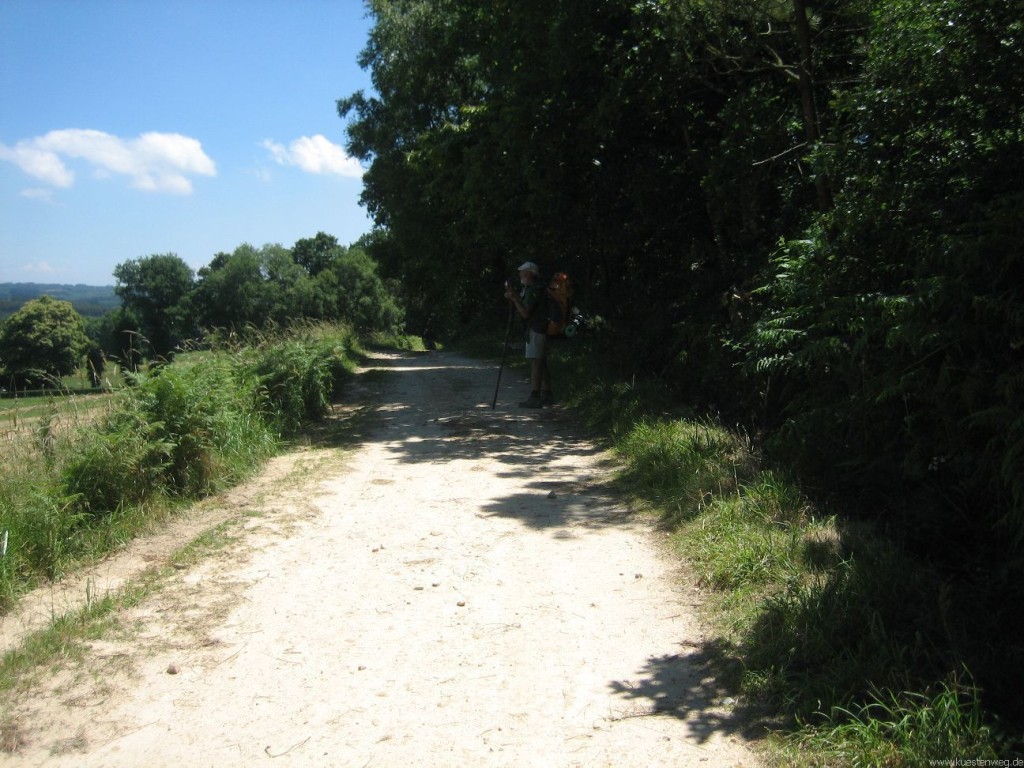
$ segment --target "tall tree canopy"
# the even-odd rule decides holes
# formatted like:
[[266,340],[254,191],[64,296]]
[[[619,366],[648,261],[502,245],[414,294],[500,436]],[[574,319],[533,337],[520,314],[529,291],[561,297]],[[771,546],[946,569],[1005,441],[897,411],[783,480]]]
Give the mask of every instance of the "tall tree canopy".
[[217,253],[208,265],[198,270],[196,283],[190,298],[199,326],[206,328],[241,328],[251,324],[258,325],[263,323],[269,315],[271,299],[266,284],[266,256],[250,244],[242,244],[232,254]]
[[376,20],[360,62],[371,71],[376,95],[357,93],[339,102],[339,112],[349,119],[350,152],[370,163],[363,199],[376,222],[391,238],[381,265],[403,282],[411,312],[440,314],[449,328],[493,313],[497,287],[520,260],[532,259],[548,270],[567,269],[582,288],[589,307],[609,319],[632,363],[659,371],[677,370],[695,356],[704,360],[699,387],[710,377],[731,381],[734,356],[714,344],[723,321],[722,296],[731,289],[748,291],[780,236],[807,222],[831,196],[830,182],[815,155],[831,124],[831,82],[851,79],[867,19],[856,3],[823,2],[810,13],[805,4],[606,2],[497,3],[462,0],[377,0],[369,4]]
[[[751,362],[773,378],[784,434],[800,434],[802,439],[785,441],[805,465],[854,487],[888,477],[887,489],[913,479],[910,488],[928,487],[958,508],[982,497],[993,504],[986,525],[1024,544],[1024,344],[1024,224],[1020,212],[1024,197],[1024,26],[1013,4],[975,0],[923,4],[892,0],[875,10],[869,34],[871,44],[859,81],[836,98],[840,122],[826,161],[843,180],[836,206],[778,252],[763,292],[770,304],[752,337]],[[929,528],[942,539],[954,533],[933,517]]]
[[929,536],[920,537],[925,552],[967,527],[978,545],[996,551],[1015,546],[1008,558],[1024,569],[1024,422],[1021,204],[1024,200],[1024,25],[1017,0],[794,0],[784,3],[705,0],[498,3],[491,0],[369,0],[374,25],[360,62],[372,75],[375,94],[355,93],[338,102],[354,155],[370,163],[362,198],[380,230],[370,246],[387,276],[400,279],[410,311],[419,321],[434,313],[439,330],[502,316],[498,285],[525,258],[574,275],[580,302],[609,321],[600,349],[627,372],[656,373],[689,402],[750,422],[770,447],[822,488],[878,491],[863,507],[883,515],[910,498],[927,498]]

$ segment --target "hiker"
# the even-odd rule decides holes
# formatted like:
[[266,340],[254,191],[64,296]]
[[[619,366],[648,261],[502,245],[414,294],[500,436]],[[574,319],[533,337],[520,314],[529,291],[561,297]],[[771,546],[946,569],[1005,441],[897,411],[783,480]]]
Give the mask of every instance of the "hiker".
[[534,262],[527,261],[518,268],[521,286],[518,294],[510,281],[505,284],[505,296],[513,305],[520,316],[526,323],[528,330],[528,338],[525,349],[525,358],[530,361],[531,375],[531,392],[529,398],[518,405],[528,408],[539,408],[551,405],[554,399],[551,391],[549,370],[547,363],[547,330],[548,318],[546,309],[547,305],[545,285],[540,279],[540,270]]

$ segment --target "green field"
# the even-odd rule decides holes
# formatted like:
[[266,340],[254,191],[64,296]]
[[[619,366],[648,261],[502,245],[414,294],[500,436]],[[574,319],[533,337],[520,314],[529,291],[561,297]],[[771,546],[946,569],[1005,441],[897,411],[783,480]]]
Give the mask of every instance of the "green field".
[[67,423],[92,415],[109,401],[109,392],[123,383],[123,377],[118,367],[113,367],[104,375],[104,387],[99,389],[92,388],[87,372],[84,368],[62,379],[61,388],[42,394],[31,393],[24,396],[5,391],[0,398],[0,436],[31,431],[44,419]]

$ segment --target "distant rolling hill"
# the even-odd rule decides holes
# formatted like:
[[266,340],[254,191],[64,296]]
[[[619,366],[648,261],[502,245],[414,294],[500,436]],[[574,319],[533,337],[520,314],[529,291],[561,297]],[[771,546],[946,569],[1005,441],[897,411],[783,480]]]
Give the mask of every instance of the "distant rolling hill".
[[77,312],[86,317],[99,317],[121,306],[121,302],[114,292],[114,286],[100,286],[27,283],[0,283],[0,320],[14,313],[26,302],[44,295],[70,302]]

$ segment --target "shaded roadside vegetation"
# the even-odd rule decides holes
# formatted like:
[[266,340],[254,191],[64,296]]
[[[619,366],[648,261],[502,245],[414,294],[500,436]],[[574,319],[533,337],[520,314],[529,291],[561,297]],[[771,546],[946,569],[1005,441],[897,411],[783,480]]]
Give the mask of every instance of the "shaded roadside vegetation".
[[580,308],[602,319],[590,369],[571,375],[582,407],[634,457],[626,479],[678,529],[708,584],[756,607],[735,622],[734,639],[747,687],[809,727],[820,762],[830,760],[829,738],[874,738],[878,751],[866,763],[977,757],[972,741],[883,749],[927,730],[970,731],[976,714],[995,732],[1024,732],[1024,473],[1024,238],[1020,213],[1024,192],[1024,26],[1016,0],[830,0],[777,3],[711,0],[498,3],[488,0],[367,0],[374,24],[361,58],[375,88],[339,100],[352,154],[369,163],[362,197],[380,230],[367,246],[385,278],[397,279],[410,323],[456,334],[469,323],[502,327],[506,311],[499,288],[524,259],[572,276]]
[[877,524],[844,516],[840,501],[811,498],[787,470],[771,464],[747,434],[717,418],[681,409],[661,383],[636,379],[626,384],[599,371],[587,342],[562,346],[555,367],[563,398],[596,435],[609,441],[624,460],[618,484],[637,506],[656,514],[709,596],[709,618],[716,631],[704,652],[724,674],[737,702],[735,715],[755,735],[771,734],[769,758],[786,765],[919,765],[932,758],[1007,759],[1024,754],[1015,718],[1020,679],[1010,674],[1020,637],[1001,634],[1019,606],[989,603],[986,584],[964,579],[920,558]]
[[[36,421],[30,434],[10,434],[3,444],[3,470],[0,474],[0,535],[6,535],[6,550],[0,558],[0,614],[9,610],[26,589],[116,549],[184,505],[228,487],[249,476],[305,426],[321,418],[342,391],[364,347],[353,330],[342,326],[309,325],[286,333],[253,339],[244,345],[216,344],[202,351],[180,354],[174,363],[149,367],[127,377],[126,385],[110,394],[100,409],[93,404],[86,419],[76,420],[74,408],[56,406]],[[376,343],[395,347],[410,346],[406,339],[378,335]]]

